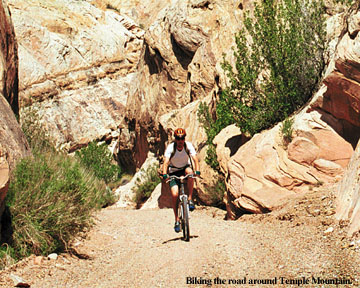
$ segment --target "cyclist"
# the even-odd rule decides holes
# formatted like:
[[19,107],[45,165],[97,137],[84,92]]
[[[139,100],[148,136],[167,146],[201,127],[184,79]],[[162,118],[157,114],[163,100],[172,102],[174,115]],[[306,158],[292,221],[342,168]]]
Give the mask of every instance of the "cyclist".
[[[192,143],[185,141],[186,133],[184,128],[178,128],[174,131],[175,141],[169,144],[166,149],[164,154],[163,175],[163,179],[167,179],[170,175],[175,175],[179,177],[194,173],[191,164],[191,160],[193,160],[196,175],[200,175],[199,167],[199,163],[198,159],[196,155],[196,151]],[[180,225],[178,213],[178,197],[180,182],[174,179],[170,181],[170,188],[172,196],[172,201],[175,218],[175,224],[174,229],[176,233],[180,232]],[[194,179],[190,177],[187,182],[188,191],[189,206],[190,211],[193,211],[195,208],[192,198],[193,191]]]

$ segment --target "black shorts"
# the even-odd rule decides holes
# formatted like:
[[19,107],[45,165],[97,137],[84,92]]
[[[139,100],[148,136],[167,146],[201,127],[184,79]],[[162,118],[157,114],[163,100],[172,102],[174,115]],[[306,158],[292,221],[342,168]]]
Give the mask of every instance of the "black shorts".
[[[190,167],[190,165],[188,165],[186,166],[180,170],[170,173],[169,172],[169,176],[170,176],[174,175],[178,177],[185,176],[185,171],[187,167]],[[172,179],[169,184],[170,186],[170,188],[176,185],[180,186],[180,180],[178,179]]]

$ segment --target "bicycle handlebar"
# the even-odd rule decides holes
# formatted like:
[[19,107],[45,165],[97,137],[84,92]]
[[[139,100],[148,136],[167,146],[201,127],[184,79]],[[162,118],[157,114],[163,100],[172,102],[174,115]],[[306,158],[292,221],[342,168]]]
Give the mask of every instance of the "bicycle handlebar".
[[185,176],[179,176],[181,177],[174,175],[169,176],[169,179],[166,180],[166,182],[169,182],[174,179],[183,180],[184,180],[189,177],[194,178],[195,178],[198,176],[194,174],[188,174]]

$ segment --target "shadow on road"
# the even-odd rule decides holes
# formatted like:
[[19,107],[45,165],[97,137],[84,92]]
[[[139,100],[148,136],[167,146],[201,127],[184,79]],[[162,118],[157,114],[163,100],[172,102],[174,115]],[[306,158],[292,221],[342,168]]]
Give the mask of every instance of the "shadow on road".
[[[182,240],[182,241],[186,241],[182,238],[184,237],[179,237],[171,239],[170,239],[163,242],[162,243],[162,244],[166,244],[170,242]],[[190,239],[194,238],[198,238],[200,236],[194,235],[196,236],[190,236]]]

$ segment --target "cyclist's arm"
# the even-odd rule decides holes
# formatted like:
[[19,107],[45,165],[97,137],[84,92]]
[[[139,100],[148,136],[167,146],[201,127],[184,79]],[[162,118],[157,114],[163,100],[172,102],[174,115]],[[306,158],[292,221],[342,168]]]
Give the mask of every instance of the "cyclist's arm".
[[195,171],[193,172],[197,171],[200,171],[199,168],[200,170],[198,158],[196,154],[195,155],[191,155],[191,156],[193,160]]
[[164,157],[163,169],[162,173],[163,171],[163,174],[167,174],[168,172],[168,168],[170,163],[170,159],[166,157]]

